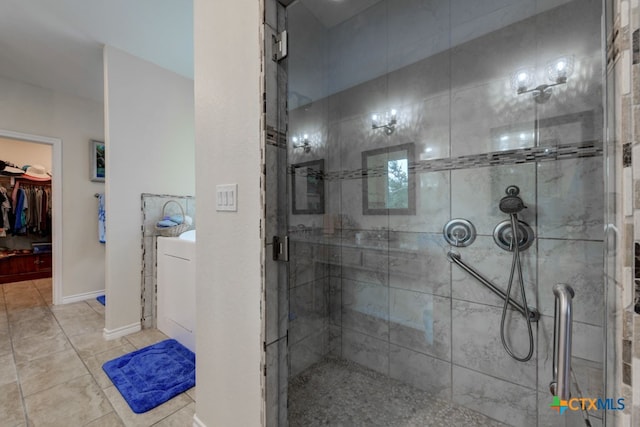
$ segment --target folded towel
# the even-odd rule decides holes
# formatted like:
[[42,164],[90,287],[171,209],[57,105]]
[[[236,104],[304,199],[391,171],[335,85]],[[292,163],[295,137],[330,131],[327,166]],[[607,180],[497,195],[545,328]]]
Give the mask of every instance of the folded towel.
[[182,224],[183,222],[189,225],[193,224],[192,223],[192,218],[188,216],[176,215],[174,215],[167,218],[168,217],[163,218],[174,222],[177,224]]
[[158,221],[156,225],[159,227],[173,227],[179,224],[177,224],[177,223],[167,219],[162,219],[164,220]]
[[182,224],[183,220],[183,219],[182,215],[171,215],[173,216],[166,217],[163,219],[167,219],[177,224]]

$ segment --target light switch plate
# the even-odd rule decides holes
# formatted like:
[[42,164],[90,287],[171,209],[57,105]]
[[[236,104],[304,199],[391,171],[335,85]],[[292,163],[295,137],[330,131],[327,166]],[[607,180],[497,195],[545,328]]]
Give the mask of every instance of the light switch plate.
[[216,185],[216,211],[237,211],[237,184],[225,184],[221,185]]

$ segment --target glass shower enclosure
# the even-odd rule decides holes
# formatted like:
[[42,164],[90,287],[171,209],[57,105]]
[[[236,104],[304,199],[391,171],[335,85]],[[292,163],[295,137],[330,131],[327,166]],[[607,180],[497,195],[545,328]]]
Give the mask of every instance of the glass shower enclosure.
[[[603,397],[607,394],[605,340],[607,321],[603,223],[605,204],[603,176],[604,85],[602,0],[384,0],[336,1],[301,0],[279,2],[267,1],[265,19],[267,211],[266,237],[274,255],[268,254],[266,299],[267,425],[417,425],[427,419],[451,425],[578,426],[589,420],[593,426],[610,425],[611,414],[601,410],[558,412],[548,387],[553,375],[554,284],[563,283],[573,286],[573,392],[585,397]],[[498,206],[509,186],[517,186],[524,206],[517,218],[531,230],[530,242],[520,255],[526,301],[541,314],[533,324],[533,356],[526,362],[509,357],[500,338],[504,301],[447,258],[450,251],[504,291],[513,274],[508,217]],[[521,314],[508,307],[504,322],[504,339],[519,357],[528,352],[527,323]],[[453,219],[465,226],[451,230],[447,241],[443,228]],[[523,301],[516,282],[510,294],[516,301]]]

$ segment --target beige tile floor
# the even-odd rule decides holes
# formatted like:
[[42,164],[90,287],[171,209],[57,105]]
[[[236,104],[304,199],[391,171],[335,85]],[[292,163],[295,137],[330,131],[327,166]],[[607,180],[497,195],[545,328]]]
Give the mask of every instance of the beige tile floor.
[[104,307],[94,300],[56,306],[51,305],[52,295],[51,279],[42,279],[0,285],[0,427],[58,427],[90,426],[95,427],[130,426],[191,427],[195,408],[195,387],[144,414],[134,414],[100,367],[106,361],[167,338],[164,334],[154,329],[145,330],[119,339],[107,341],[101,336],[104,326]]

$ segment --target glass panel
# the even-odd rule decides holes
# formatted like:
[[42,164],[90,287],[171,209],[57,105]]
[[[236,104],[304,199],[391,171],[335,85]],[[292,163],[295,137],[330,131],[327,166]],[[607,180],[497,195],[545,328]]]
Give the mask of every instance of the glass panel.
[[[604,381],[606,316],[604,276],[603,89],[603,57],[600,0],[556,0],[446,1],[364,0],[349,2],[299,0],[286,7],[290,54],[286,60],[288,93],[287,166],[323,161],[324,202],[309,211],[309,183],[292,181],[286,203],[294,203],[287,212],[291,242],[288,291],[288,420],[291,425],[490,425],[497,423],[520,426],[584,425],[582,411],[554,412],[548,387],[552,379],[554,284],[565,283],[575,288],[573,365],[577,384],[573,389],[584,398],[613,397]],[[518,280],[522,281],[528,305],[535,306],[542,316],[533,326],[533,357],[527,363],[513,360],[500,340],[503,322],[505,340],[518,357],[527,353],[529,342],[526,320],[517,312],[503,312],[503,301],[456,264],[448,263],[449,250],[504,291],[510,281],[513,254],[495,244],[493,231],[511,218],[503,198],[521,198],[516,216],[533,230],[534,243],[521,253],[522,280],[517,277],[510,296],[523,303]],[[442,237],[443,226],[453,218],[464,218],[473,224],[478,236],[469,247],[451,248]],[[604,425],[603,411],[589,411],[592,425]],[[517,194],[507,192],[516,185]]]

